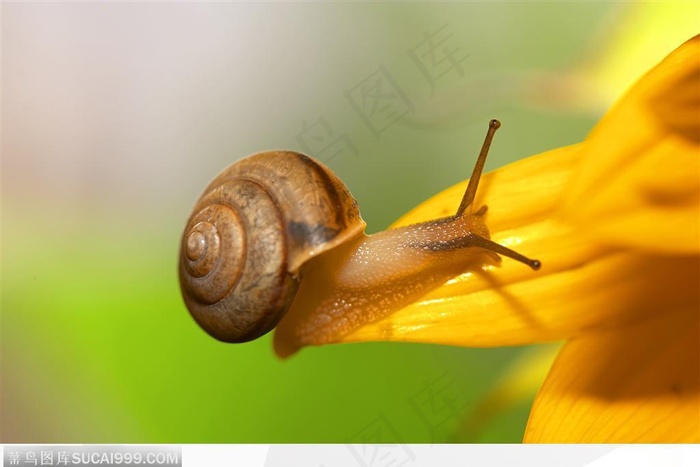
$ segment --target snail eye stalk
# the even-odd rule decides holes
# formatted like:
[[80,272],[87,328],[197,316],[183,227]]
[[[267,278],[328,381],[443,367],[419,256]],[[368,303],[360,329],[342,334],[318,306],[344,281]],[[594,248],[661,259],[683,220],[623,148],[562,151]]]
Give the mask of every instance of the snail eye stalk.
[[[493,139],[496,132],[501,126],[500,120],[492,119],[489,123],[489,125],[485,139],[471,175],[469,182],[454,218],[461,218],[465,213],[473,204],[486,160]],[[538,260],[529,258],[493,241],[472,233],[469,243],[473,246],[479,247],[510,258],[525,264],[535,270],[540,269],[542,263]],[[482,216],[485,214],[487,207],[483,206],[471,215]]]

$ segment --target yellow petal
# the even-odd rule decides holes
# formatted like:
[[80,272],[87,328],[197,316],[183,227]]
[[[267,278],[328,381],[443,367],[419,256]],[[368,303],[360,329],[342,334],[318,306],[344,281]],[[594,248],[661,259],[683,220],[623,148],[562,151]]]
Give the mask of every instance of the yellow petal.
[[[552,151],[521,161],[486,175],[482,180],[477,206],[485,202],[489,205],[487,221],[494,240],[542,261],[542,270],[534,272],[506,258],[498,268],[486,267],[484,271],[466,273],[433,290],[416,302],[399,310],[388,310],[384,317],[355,329],[344,329],[348,334],[335,336],[335,340],[345,342],[374,341],[406,341],[468,346],[492,346],[525,344],[564,339],[597,327],[614,326],[654,314],[665,307],[685,305],[698,294],[697,285],[700,281],[696,257],[667,257],[603,247],[557,218],[558,201],[566,188],[570,172],[584,146],[580,145]],[[404,225],[446,215],[459,201],[466,185],[460,184],[430,199],[399,220],[396,225]]]
[[[334,316],[329,324],[313,322],[318,338],[304,333],[304,340],[293,338],[309,318],[304,310],[292,317],[288,315],[279,325],[275,338],[276,348],[344,342],[377,340],[423,342],[469,346],[494,346],[526,344],[570,338],[596,328],[604,329],[638,321],[667,308],[679,309],[697,301],[700,272],[697,267],[698,233],[697,173],[689,170],[699,157],[687,151],[694,143],[694,127],[687,118],[674,119],[680,106],[670,98],[683,100],[693,92],[655,93],[677,83],[690,90],[695,82],[677,70],[696,69],[686,65],[698,51],[698,39],[680,48],[639,83],[592,134],[586,142],[528,158],[482,177],[474,206],[489,205],[485,218],[492,239],[544,264],[538,273],[506,258],[499,269],[488,265],[461,275],[427,293],[416,302],[399,309],[385,307],[368,316]],[[394,226],[406,225],[454,214],[466,187],[465,181],[428,200],[399,220]],[[656,178],[659,164],[669,159],[668,151],[680,162]],[[661,104],[653,106],[646,105],[650,96]],[[620,231],[604,230],[610,225]],[[662,254],[671,250],[676,256]]]
[[566,194],[563,209],[564,215],[580,229],[590,232],[606,244],[636,247],[655,252],[686,253],[700,252],[700,35],[684,44],[639,81],[598,124],[587,140]]
[[[489,211],[485,214],[485,221],[492,233],[492,238],[505,245],[515,247],[520,253],[544,260],[544,270],[535,272],[526,266],[506,259],[498,272],[498,279],[516,283],[540,275],[544,272],[575,267],[592,256],[595,246],[581,246],[576,239],[568,235],[567,226],[552,222],[549,218],[555,212],[580,146],[571,146],[526,159],[482,177],[474,206],[481,206],[488,202]],[[362,331],[362,325],[374,330],[377,322],[382,327],[376,339],[386,335],[385,319],[391,320],[398,308],[384,305],[373,307],[372,315],[357,316],[351,308],[344,314],[335,313],[332,319],[324,321],[313,318],[315,306],[294,308],[296,313],[289,312],[275,330],[275,348],[279,355],[287,355],[305,345],[316,345],[342,341],[347,338],[353,340],[362,339],[362,335],[354,335],[353,330]],[[442,218],[455,213],[463,197],[467,182],[463,182],[430,199],[400,219],[393,227]],[[436,293],[468,294],[475,290],[492,289],[490,280],[468,280],[473,274],[467,273],[451,281],[458,285],[458,289],[437,288]],[[437,316],[431,317],[427,322],[435,322],[442,311],[434,295],[427,295]],[[357,290],[357,294],[366,300],[371,297],[372,290]],[[302,332],[310,325],[315,329],[314,333]],[[331,261],[327,268],[339,267]],[[511,310],[510,303],[506,300],[505,305]],[[401,337],[403,332],[392,337]],[[558,240],[551,240],[554,235]]]
[[655,319],[578,338],[566,344],[562,350],[535,401],[524,437],[524,442],[646,443],[665,442],[700,443],[700,348],[698,311],[697,304],[678,312],[669,307]]
[[428,294],[419,301],[397,311],[382,319],[365,325],[340,339],[345,342],[364,341],[394,341],[435,343],[451,345],[483,347],[526,344],[558,340],[588,332],[594,329],[619,326],[658,314],[659,310],[697,302],[699,274],[697,257],[667,257],[647,256],[631,252],[619,252],[568,265],[566,269],[548,273],[546,256],[540,274],[524,281],[524,274],[517,274],[504,264],[504,273],[469,277],[461,276]]
[[570,99],[575,101],[579,106],[604,110],[639,79],[640,75],[655,65],[666,56],[668,52],[698,31],[698,19],[700,15],[700,2],[629,2],[624,5],[613,22],[606,22],[602,27],[592,31],[592,40],[586,53],[582,54],[585,58],[573,73],[576,79],[583,85],[579,92],[572,92]]

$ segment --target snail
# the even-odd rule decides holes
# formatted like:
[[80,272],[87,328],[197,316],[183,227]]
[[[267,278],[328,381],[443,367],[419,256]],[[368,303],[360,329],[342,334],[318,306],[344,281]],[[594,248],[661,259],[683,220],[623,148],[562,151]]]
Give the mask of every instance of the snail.
[[357,204],[345,184],[325,165],[301,153],[286,151],[261,152],[235,162],[220,173],[209,185],[196,203],[182,236],[179,265],[179,277],[184,301],[196,322],[214,338],[227,342],[245,342],[258,338],[273,329],[287,313],[307,316],[302,323],[293,330],[285,329],[287,344],[274,341],[279,354],[287,355],[306,342],[322,343],[337,334],[379,317],[388,310],[410,303],[431,289],[462,273],[477,261],[500,261],[499,254],[511,258],[538,270],[541,264],[491,240],[483,219],[487,206],[474,210],[472,205],[489,148],[500,121],[490,120],[486,137],[460,205],[454,215],[368,235]]

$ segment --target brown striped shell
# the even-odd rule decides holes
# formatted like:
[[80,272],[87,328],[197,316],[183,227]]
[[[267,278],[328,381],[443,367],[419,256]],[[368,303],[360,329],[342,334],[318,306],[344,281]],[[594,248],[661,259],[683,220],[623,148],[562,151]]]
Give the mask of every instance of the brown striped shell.
[[299,286],[298,270],[309,259],[361,234],[365,227],[356,202],[345,185],[326,166],[303,154],[281,151],[271,151],[252,155],[229,166],[211,182],[199,199],[187,223],[181,242],[179,274],[183,298],[194,319],[212,336],[225,342],[246,342],[269,332],[286,313]]

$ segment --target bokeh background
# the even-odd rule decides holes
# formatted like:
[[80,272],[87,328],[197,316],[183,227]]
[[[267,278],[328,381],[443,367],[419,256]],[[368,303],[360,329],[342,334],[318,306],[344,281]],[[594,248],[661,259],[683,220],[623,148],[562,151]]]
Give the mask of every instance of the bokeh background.
[[[176,272],[179,236],[197,195],[217,172],[240,157],[266,149],[286,148],[314,154],[338,173],[357,198],[370,232],[379,231],[424,199],[468,176],[490,118],[499,117],[503,123],[487,164],[487,171],[541,151],[581,141],[615,97],[642,71],[690,36],[700,14],[697,3],[507,3],[428,3],[263,4],[133,3],[6,3],[2,5],[2,442],[21,442],[519,442],[541,373],[533,364],[534,382],[504,404],[484,404],[531,350],[519,348],[470,349],[408,344],[359,344],[309,348],[285,362],[274,357],[269,336],[244,345],[226,345],[213,340],[197,327],[181,302]],[[397,97],[384,117],[370,113],[376,93]]]

